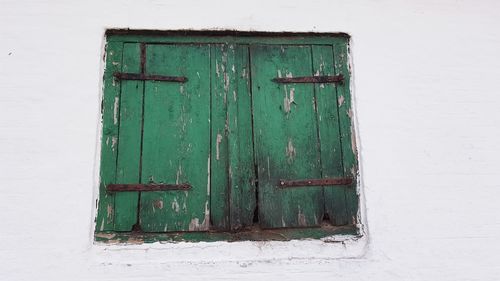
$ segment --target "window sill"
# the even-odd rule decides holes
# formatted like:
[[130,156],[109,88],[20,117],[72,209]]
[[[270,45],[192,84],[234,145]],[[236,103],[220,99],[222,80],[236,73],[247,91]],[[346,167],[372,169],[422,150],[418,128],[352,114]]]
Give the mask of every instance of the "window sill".
[[126,232],[96,232],[94,237],[96,242],[102,242],[108,244],[136,244],[160,242],[160,243],[179,242],[206,242],[225,241],[229,242],[242,241],[286,241],[304,239],[320,239],[326,242],[340,242],[334,236],[341,236],[360,237],[359,230],[355,225],[339,226],[326,225],[318,228],[273,229],[264,230],[259,228],[254,228],[247,230],[235,232],[182,232],[160,233]]

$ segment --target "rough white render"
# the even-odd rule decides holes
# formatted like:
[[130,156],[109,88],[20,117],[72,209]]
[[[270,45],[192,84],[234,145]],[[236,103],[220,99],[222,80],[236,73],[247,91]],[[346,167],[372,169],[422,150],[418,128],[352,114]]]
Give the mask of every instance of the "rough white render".
[[[499,280],[500,273],[500,5],[498,1],[447,0],[439,1],[400,1],[394,0],[364,1],[196,1],[192,0],[174,1],[41,1],[0,0],[0,269],[0,280],[330,280]],[[347,32],[352,36],[353,90],[362,172],[363,218],[369,233],[361,240],[330,244],[317,241],[159,244],[132,246],[93,245],[92,236],[98,171],[99,121],[105,28],[126,28],[138,29],[227,29],[273,31]]]

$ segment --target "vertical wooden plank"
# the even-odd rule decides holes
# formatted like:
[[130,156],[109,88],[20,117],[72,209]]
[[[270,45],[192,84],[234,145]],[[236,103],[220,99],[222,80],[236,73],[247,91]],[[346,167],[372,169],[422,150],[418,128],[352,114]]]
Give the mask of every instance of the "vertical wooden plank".
[[147,61],[146,74],[185,76],[189,79],[186,83],[178,83],[154,81],[147,81],[145,85],[142,165],[142,183],[189,183],[193,187],[187,191],[142,192],[140,200],[140,224],[142,229],[147,232],[190,231],[204,231],[210,228],[210,176],[209,172],[210,134],[210,74],[209,45],[148,45],[146,63]]
[[[122,83],[120,99],[119,124],[118,153],[116,183],[122,184],[133,183],[139,183],[140,179],[140,168],[142,125],[142,116],[143,98],[144,82],[135,80],[125,80],[120,83]],[[137,221],[137,213],[139,192],[120,192],[115,195],[115,218],[114,227],[115,231],[131,231],[133,226]],[[140,44],[136,43],[125,43],[123,50],[123,71],[129,73],[140,73],[141,69],[140,62]]]
[[[321,155],[322,176],[326,178],[331,177],[343,177],[344,173],[342,161],[342,153],[340,139],[340,132],[336,88],[335,84],[315,84],[315,92],[317,111],[318,129],[320,143]],[[345,191],[345,186],[330,186],[324,187],[325,205],[325,211],[334,225],[343,225],[348,223],[346,212]],[[314,75],[334,75],[333,54],[333,50],[332,46],[320,45],[312,46],[313,68]]]
[[229,192],[228,179],[229,175],[228,150],[228,125],[227,106],[228,100],[233,96],[229,94],[234,88],[234,75],[232,75],[232,66],[234,66],[234,52],[228,52],[228,45],[224,44],[211,45],[211,154],[210,158],[211,166],[211,222],[214,229],[225,230],[229,230]]
[[251,62],[252,89],[254,128],[254,137],[258,170],[259,190],[258,198],[259,208],[259,221],[262,227],[266,228],[287,227],[307,227],[320,225],[323,214],[323,188],[311,186],[283,189],[276,186],[280,179],[288,180],[314,178],[321,177],[320,157],[314,101],[314,86],[310,84],[280,84],[272,82],[273,77],[312,76],[312,66],[311,50],[309,46],[289,46],[255,45],[250,48]]
[[251,98],[249,72],[250,72],[248,46],[246,45],[229,45],[228,51],[230,57],[234,57],[234,63],[230,68],[230,82],[232,83],[227,101],[227,105],[229,126],[228,138],[229,148],[229,176],[230,198],[230,222],[232,230],[238,230],[252,225],[256,203],[254,166],[252,134]]
[[357,224],[358,202],[358,197],[356,188],[357,180],[356,180],[358,171],[357,162],[357,151],[352,116],[352,108],[350,90],[350,75],[348,57],[348,39],[342,38],[345,40],[334,44],[334,57],[336,74],[342,74],[345,78],[344,83],[340,84],[336,86],[339,106],[339,115],[341,138],[344,172],[344,176],[354,178],[353,184],[345,189],[347,211],[347,215],[349,219],[349,223],[353,224]]
[[119,42],[108,42],[106,49],[106,66],[104,76],[104,81],[102,107],[102,135],[101,144],[100,177],[98,209],[96,220],[96,231],[108,231],[113,230],[114,220],[114,195],[106,191],[106,185],[115,181],[117,152],[118,126],[117,114],[119,109],[120,82],[113,78],[113,72],[121,71],[122,65],[122,51],[123,43]]

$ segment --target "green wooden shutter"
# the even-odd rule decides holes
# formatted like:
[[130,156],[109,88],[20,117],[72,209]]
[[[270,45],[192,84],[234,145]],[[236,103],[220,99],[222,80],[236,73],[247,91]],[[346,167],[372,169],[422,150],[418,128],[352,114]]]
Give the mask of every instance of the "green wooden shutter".
[[338,110],[338,99],[335,84],[290,83],[286,84],[275,83],[271,78],[296,77],[327,76],[335,75],[333,50],[332,46],[314,45],[258,45],[251,48],[252,70],[252,82],[256,159],[258,168],[259,188],[259,213],[260,225],[265,228],[290,227],[303,227],[320,226],[326,213],[333,223],[339,225],[346,224],[348,219],[346,207],[345,186],[306,186],[290,188],[279,188],[278,183],[282,180],[303,180],[325,178],[338,178],[344,176]]
[[261,226],[267,228],[316,226],[320,224],[323,216],[323,192],[321,187],[312,187],[282,189],[277,186],[280,179],[291,180],[298,179],[321,178],[321,163],[315,107],[314,86],[310,84],[277,84],[270,79],[277,77],[306,76],[312,76],[311,46],[269,46],[261,45],[252,47],[251,51],[252,67],[251,71],[253,95],[255,142],[259,184],[259,219]]
[[[216,43],[151,43],[139,41],[109,42],[103,106],[103,137],[100,197],[97,221],[99,231],[131,231],[135,225],[145,232],[216,231],[241,230],[253,226],[264,228],[276,228],[319,227],[327,217],[333,225],[355,224],[358,199],[354,185],[308,186],[283,187],[278,185],[281,180],[289,181],[328,178],[355,178],[357,169],[352,132],[349,87],[349,78],[339,83],[275,83],[274,78],[349,75],[347,63],[347,44],[341,40],[326,44],[306,43],[298,44],[254,43],[245,39],[240,43],[227,43],[225,39],[213,39]],[[106,185],[114,184],[190,184],[189,190],[106,192]],[[157,79],[113,79],[116,72],[156,76],[187,77],[185,82],[161,81]],[[254,222],[255,209],[259,220]],[[256,42],[267,40],[260,38]]]
[[186,191],[177,190],[154,192],[142,192],[140,200],[140,211],[139,215],[141,230],[149,232],[208,230],[210,221],[209,199],[210,193],[208,162],[210,151],[210,66],[208,45],[148,45],[146,52],[146,74],[187,77],[188,83],[177,83],[157,81],[146,81],[144,89],[144,119],[142,153],[142,183],[170,183],[174,184],[187,183],[191,184],[191,189]]

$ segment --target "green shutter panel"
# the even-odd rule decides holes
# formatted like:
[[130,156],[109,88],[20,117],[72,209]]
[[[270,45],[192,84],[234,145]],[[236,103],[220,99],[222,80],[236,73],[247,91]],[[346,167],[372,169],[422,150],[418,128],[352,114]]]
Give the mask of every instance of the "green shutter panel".
[[315,186],[288,188],[280,188],[277,183],[281,180],[296,180],[316,178],[321,178],[321,164],[317,121],[315,111],[314,85],[297,83],[283,84],[274,83],[271,79],[278,77],[313,76],[313,71],[311,51],[311,46],[261,45],[251,47],[253,106],[253,110],[255,137],[256,160],[258,168],[259,192],[258,196],[260,225],[264,228],[293,227],[301,227],[318,226],[322,222],[323,212],[323,188]]
[[[317,110],[317,116],[319,132],[319,138],[321,153],[321,164],[322,176],[325,178],[340,178],[344,176],[342,157],[342,152],[340,138],[340,131],[338,111],[338,102],[344,103],[344,98],[339,98],[336,91],[341,83],[336,84],[316,84],[315,87]],[[335,225],[344,225],[348,223],[345,195],[346,186],[336,185],[324,187],[325,205],[325,211],[331,221]],[[313,71],[316,75],[327,76],[340,74],[340,72],[336,72],[334,68],[333,47],[329,45],[321,45],[317,46],[312,46],[313,54]],[[345,73],[343,77],[348,77]]]
[[254,211],[256,203],[255,196],[251,109],[251,104],[248,45],[222,44],[212,45],[211,52],[212,97],[211,106],[212,110],[211,117],[212,134],[211,159],[211,209],[212,227],[217,230],[235,230],[250,226],[253,222]]
[[173,184],[188,183],[192,186],[190,190],[174,190],[154,192],[142,192],[140,200],[140,225],[142,230],[146,232],[190,231],[203,231],[209,229],[210,221],[210,196],[209,173],[210,135],[210,64],[209,57],[210,47],[206,45],[147,45],[146,54],[146,74],[173,76],[184,76],[188,79],[186,83],[177,83],[158,81],[146,81],[144,96],[144,116],[142,154],[142,183],[166,183]]
[[[115,112],[119,117],[118,159],[117,166],[116,183],[121,184],[131,184],[138,183],[140,178],[141,138],[143,107],[143,93],[144,81],[132,80],[121,80],[121,92],[119,104],[119,112]],[[137,220],[138,192],[120,192],[115,194],[115,218],[114,229],[117,231],[130,231]],[[124,44],[123,51],[123,71],[130,73],[140,73],[140,44],[134,43]]]
[[[258,225],[263,228],[319,227],[327,217],[333,225],[355,224],[357,220],[358,198],[355,187],[357,168],[355,145],[352,132],[347,43],[344,39],[329,43],[304,42],[292,44],[256,42],[227,43],[223,40],[216,43],[173,43],[109,42],[107,49],[103,111],[103,130],[99,208],[97,219],[97,231],[130,231],[137,225],[143,232],[230,231],[246,229],[254,224],[254,213],[258,214]],[[185,190],[145,191],[106,191],[106,185],[113,184],[189,184],[192,188]],[[309,186],[280,187],[280,180],[295,181],[322,178],[354,178],[352,185]],[[324,76],[335,76],[341,74],[345,80],[337,83],[320,83],[309,80],[305,83],[277,82],[273,78]],[[187,81],[165,81],[165,76],[186,77]],[[127,75],[113,77],[118,71]]]
[[113,78],[113,73],[121,71],[122,67],[123,42],[109,42],[106,47],[106,71],[104,77],[103,97],[102,104],[102,129],[100,175],[98,210],[96,221],[96,231],[109,231],[114,230],[114,224],[115,208],[114,204],[115,198],[114,194],[107,192],[106,187],[109,183],[115,183],[116,173],[117,145],[118,137],[118,124],[117,115],[119,111],[120,83]]

